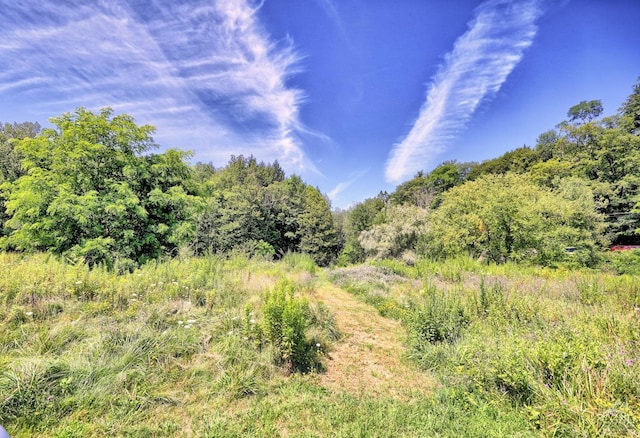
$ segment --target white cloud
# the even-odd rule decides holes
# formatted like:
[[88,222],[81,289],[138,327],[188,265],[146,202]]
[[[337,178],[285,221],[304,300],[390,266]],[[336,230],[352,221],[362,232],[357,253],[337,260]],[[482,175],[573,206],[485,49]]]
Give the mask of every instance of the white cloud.
[[523,57],[523,51],[531,45],[537,29],[535,23],[542,12],[539,0],[488,0],[478,7],[466,33],[459,37],[454,46],[430,84],[425,101],[416,120],[406,137],[394,147],[387,162],[385,174],[387,181],[396,182],[433,163],[435,157],[447,147],[452,139],[466,124],[482,101],[495,95],[512,71]]
[[362,177],[368,172],[368,169],[357,172],[351,176],[349,180],[338,183],[332,190],[327,193],[328,198],[333,202],[339,200],[340,194],[355,182]]
[[262,5],[246,0],[201,0],[185,3],[168,0],[152,0],[142,3],[123,0],[70,3],[42,1],[12,2],[3,5],[3,14],[0,19],[0,62],[3,66],[0,76],[0,90],[16,104],[12,111],[21,110],[41,120],[83,106],[94,109],[106,106],[131,114],[140,123],[148,123],[157,126],[156,140],[163,145],[197,150],[197,159],[226,162],[231,154],[253,154],[264,160],[278,160],[288,170],[302,172],[316,169],[304,153],[298,135],[306,132],[299,120],[299,109],[304,99],[303,91],[289,87],[287,80],[297,72],[299,57],[290,41],[274,42],[261,25],[256,13]]

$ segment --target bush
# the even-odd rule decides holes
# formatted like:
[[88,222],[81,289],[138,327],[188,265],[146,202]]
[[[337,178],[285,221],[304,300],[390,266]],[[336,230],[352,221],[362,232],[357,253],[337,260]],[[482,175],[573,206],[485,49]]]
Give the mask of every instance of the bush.
[[283,279],[276,285],[272,291],[267,293],[264,298],[262,329],[267,342],[274,347],[276,363],[285,366],[287,372],[307,372],[319,367],[316,350],[306,336],[306,330],[311,325],[309,304],[306,299],[294,297],[295,287],[294,283]]
[[422,306],[414,310],[407,318],[409,333],[412,347],[418,350],[422,350],[427,344],[433,344],[445,342],[455,342],[461,335],[463,330],[469,323],[469,319],[461,303],[458,301],[447,297],[434,291],[430,295]]

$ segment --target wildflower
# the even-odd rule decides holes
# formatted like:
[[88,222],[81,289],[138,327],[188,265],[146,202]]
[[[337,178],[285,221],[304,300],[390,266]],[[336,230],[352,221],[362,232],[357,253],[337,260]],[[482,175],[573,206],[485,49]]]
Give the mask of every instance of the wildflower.
[[632,366],[634,362],[633,359],[627,359],[625,362],[626,365],[628,366]]
[[232,320],[235,321],[239,318],[236,316],[237,317],[233,317]]
[[135,294],[132,294],[132,297],[137,297],[137,294],[133,293]]
[[138,300],[135,298],[133,298],[129,301],[131,302],[135,302]]
[[186,329],[190,329],[192,326],[189,324],[188,324],[183,327]]
[[320,348],[321,344],[320,343],[316,343],[316,347],[319,348]]
[[82,284],[82,281],[76,281],[75,284],[78,285]]
[[232,330],[228,332],[229,337],[230,336],[233,335],[233,330]]
[[25,312],[25,315],[30,316],[34,315],[33,314],[33,312],[32,312],[28,311],[30,312]]
[[249,322],[251,323],[249,324],[255,324],[256,322],[256,320],[255,319],[251,319]]
[[196,322],[196,320],[194,319],[189,319],[188,321],[187,319],[187,324],[192,324]]
[[180,320],[178,321],[178,325],[183,325],[184,323],[184,321]]

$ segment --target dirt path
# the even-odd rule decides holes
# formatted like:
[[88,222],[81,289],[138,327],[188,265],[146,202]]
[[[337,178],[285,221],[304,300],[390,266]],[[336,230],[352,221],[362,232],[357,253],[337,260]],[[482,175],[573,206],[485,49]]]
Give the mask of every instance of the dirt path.
[[320,375],[320,383],[330,389],[358,394],[383,395],[401,398],[409,398],[431,392],[436,385],[435,379],[427,373],[423,373],[401,358],[405,350],[403,343],[405,333],[403,327],[396,321],[382,317],[373,307],[361,302],[345,291],[325,282],[312,295],[313,299],[324,302],[335,315],[342,339],[336,343],[334,349],[329,355],[326,373]]

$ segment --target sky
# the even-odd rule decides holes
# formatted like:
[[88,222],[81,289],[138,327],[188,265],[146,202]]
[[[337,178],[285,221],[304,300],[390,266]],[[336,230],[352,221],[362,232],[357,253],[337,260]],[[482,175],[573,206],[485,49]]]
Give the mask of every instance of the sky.
[[193,162],[209,162],[220,168],[234,155],[254,156],[260,161],[280,163],[288,175],[296,174],[328,195],[334,208],[347,208],[384,190],[390,192],[421,170],[427,172],[446,160],[482,162],[524,145],[535,146],[537,136],[566,119],[567,109],[583,100],[601,99],[605,115],[614,115],[640,76],[640,0],[245,0],[0,0],[0,122],[36,121],[49,127],[48,119],[81,107],[96,110],[105,107],[133,116],[137,123],[156,126],[154,138],[162,150],[177,148],[194,152]]

